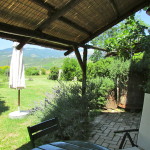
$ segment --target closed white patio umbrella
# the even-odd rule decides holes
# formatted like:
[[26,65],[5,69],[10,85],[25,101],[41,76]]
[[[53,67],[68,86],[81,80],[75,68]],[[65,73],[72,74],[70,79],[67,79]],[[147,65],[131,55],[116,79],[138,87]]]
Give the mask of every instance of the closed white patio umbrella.
[[16,48],[19,43],[18,42],[14,42],[13,46],[12,59],[11,57],[10,69],[9,86],[11,88],[18,90],[18,111],[13,112],[8,115],[12,118],[14,117],[18,118],[18,117],[23,115],[27,113],[24,111],[20,111],[20,90],[26,87],[25,84],[24,68],[23,59],[23,51],[22,49],[18,50]]
[[12,55],[10,66],[10,73],[9,84],[10,88],[16,89],[19,90],[25,88],[25,80],[24,71],[23,56],[23,51],[22,49],[18,50],[16,48],[19,43],[18,42],[14,42],[13,46],[13,50]]

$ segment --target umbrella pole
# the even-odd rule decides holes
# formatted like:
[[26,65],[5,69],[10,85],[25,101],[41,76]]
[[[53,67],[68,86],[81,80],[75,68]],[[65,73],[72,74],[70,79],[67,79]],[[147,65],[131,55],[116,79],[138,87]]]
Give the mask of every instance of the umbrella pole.
[[18,112],[20,112],[20,90],[18,90]]

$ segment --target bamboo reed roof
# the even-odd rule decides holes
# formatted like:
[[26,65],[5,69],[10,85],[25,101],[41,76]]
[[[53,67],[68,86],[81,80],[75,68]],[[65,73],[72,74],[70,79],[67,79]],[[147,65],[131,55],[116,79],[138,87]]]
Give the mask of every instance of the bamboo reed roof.
[[61,50],[67,50],[71,51],[76,46],[80,46],[84,45],[95,37],[102,33],[114,25],[118,23],[130,15],[146,6],[150,4],[150,0],[0,0],[0,37],[3,38],[8,39],[19,42],[23,45],[27,43],[50,47]]

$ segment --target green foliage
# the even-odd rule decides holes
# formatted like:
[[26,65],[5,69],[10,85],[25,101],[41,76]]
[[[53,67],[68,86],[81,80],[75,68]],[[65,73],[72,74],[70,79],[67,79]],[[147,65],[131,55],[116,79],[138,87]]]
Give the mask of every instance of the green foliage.
[[115,59],[115,61],[114,59],[108,67],[109,77],[109,78],[113,79],[115,81],[117,79],[118,79],[120,83],[124,84],[124,86],[127,86],[128,77],[130,68],[131,62],[130,60],[125,60],[125,61],[121,59]]
[[88,79],[92,79],[96,77],[97,76],[95,70],[96,72],[95,67],[95,63],[91,62],[90,61],[87,65],[87,77]]
[[143,55],[141,54],[142,55],[138,57],[142,57],[141,61],[140,59],[133,60],[135,61],[132,63],[132,70],[136,72],[136,73],[140,73],[142,74],[144,78],[144,82],[140,84],[144,85],[143,86],[144,92],[149,93],[150,93],[150,51],[148,50],[146,50]]
[[137,63],[143,59],[144,53],[145,52],[139,52],[141,53],[136,53],[132,58],[132,60],[136,63]]
[[46,69],[42,68],[41,69],[41,75],[46,75]]
[[114,60],[113,58],[105,58],[105,59],[103,58],[101,59],[95,63],[90,62],[89,64],[88,62],[88,78],[91,79],[98,77],[105,77],[109,75],[109,69],[108,71],[109,67]]
[[[110,38],[112,38],[113,35],[115,35],[113,34],[117,32],[117,26],[115,26],[110,29],[104,32],[100,35],[93,39],[91,42],[93,45],[107,50],[106,44],[105,41]],[[96,62],[100,59],[104,57],[103,55],[106,54],[101,52],[102,51],[94,50],[94,52],[90,58],[93,62]]]
[[101,59],[97,62],[96,62],[95,66],[96,66],[95,70],[96,74],[96,76],[103,77],[105,77],[109,75],[108,68],[111,63],[112,63],[113,59],[114,58],[107,58],[105,59]]
[[[108,58],[104,59],[100,59],[96,63],[92,63],[88,64],[88,74],[89,72],[88,78],[91,79],[97,77],[106,77],[113,80],[115,87],[123,88],[123,89],[127,87],[127,82],[129,78],[129,73],[135,72],[134,73],[142,74],[144,77],[144,82],[142,83],[141,84],[145,90],[150,92],[150,90],[149,85],[150,85],[149,81],[150,75],[149,77],[150,71],[150,59],[149,61],[150,55],[149,53],[150,49],[150,37],[148,27],[142,21],[138,19],[133,16],[130,16],[130,17],[105,32],[93,40],[92,39],[92,44],[99,47],[106,49],[109,52],[114,52],[120,57]],[[98,53],[95,51],[92,57],[97,58]],[[145,53],[140,53],[138,52],[142,52],[145,51]]]
[[58,78],[59,72],[59,68],[57,67],[54,67],[50,68],[50,73],[48,79],[55,80],[59,79]]
[[81,85],[77,84],[74,84],[66,85],[66,83],[61,83],[59,87],[58,87],[52,92],[56,94],[55,95],[54,99],[49,101],[50,103],[47,107],[44,112],[42,110],[42,121],[52,118],[56,116],[58,117],[60,123],[62,134],[64,139],[71,140],[82,140],[87,138],[88,132],[88,124],[89,126],[88,119],[88,110],[86,109],[87,107],[88,101],[88,97],[87,97],[83,99],[81,95]]
[[117,32],[114,33],[113,36],[105,40],[105,44],[106,48],[107,49],[111,51],[117,51],[117,52],[119,56],[123,56],[126,58],[131,58],[134,54],[135,53],[141,51],[145,51],[143,50],[149,49],[149,45],[150,45],[147,39],[148,39],[149,35],[146,35],[145,30],[149,29],[148,28],[148,27],[142,24],[141,21],[138,20],[133,16],[130,17],[125,20],[126,21],[121,22],[118,26]]
[[143,60],[144,56],[144,55],[143,51],[142,53],[138,53],[133,56],[131,62],[130,71],[133,72],[140,73],[144,73],[144,71],[145,69],[143,68],[147,68],[148,62],[146,62]]
[[[115,51],[118,55],[119,56],[126,58],[131,58],[135,53],[146,50],[150,49],[150,37],[149,33],[148,36],[145,31],[148,31],[148,27],[139,19],[135,18],[134,14],[133,16],[128,17],[128,18],[117,25],[106,31],[102,34],[93,40],[92,41],[93,45],[98,46],[107,50],[108,51]],[[92,55],[96,55],[96,53],[95,53]],[[93,57],[97,57],[99,56],[95,56]]]
[[102,59],[102,52],[99,50],[94,50],[94,53],[91,55],[90,60],[94,62],[97,62],[101,57]]
[[62,66],[63,72],[62,76],[63,80],[69,81],[73,80],[75,76],[76,76],[78,80],[81,80],[82,76],[82,72],[78,63],[76,59],[66,58],[66,60],[65,58]]
[[75,76],[76,76],[78,81],[82,81],[82,71],[80,65],[79,67],[79,63],[78,66],[76,68]]
[[35,75],[39,75],[39,70],[35,67],[28,67],[30,68],[26,68],[25,71],[26,75],[30,75],[28,76]]
[[118,84],[122,87],[127,87],[127,84],[129,73],[131,61],[129,60],[117,59],[119,58],[113,57],[108,57],[110,58],[101,59],[95,63],[91,63],[91,61],[88,65],[88,75],[89,83],[91,83],[87,86],[92,88],[91,89],[92,93],[96,93],[93,95],[93,99],[90,102],[90,108],[94,109],[99,107],[103,107],[105,104],[107,100],[107,98],[110,93],[110,92],[115,91],[115,90],[118,85]]
[[121,82],[125,84],[127,82],[128,78],[129,71],[131,62],[132,61],[128,60],[119,59],[115,57],[114,58],[112,57],[108,57],[110,58],[101,59],[95,63],[89,63],[88,66],[88,79],[92,79],[98,77],[106,77],[111,79],[115,81],[117,78],[120,79]]
[[100,78],[96,78],[88,81],[87,92],[88,94],[92,95],[92,97],[89,105],[90,109],[102,108],[106,103],[107,99],[108,96],[111,91],[114,90],[115,86],[114,81],[111,79],[106,77],[102,77]]
[[8,75],[9,73],[9,68],[11,67],[7,66],[0,66],[0,75]]
[[5,75],[0,75],[0,88],[3,88],[8,87],[8,82],[7,84],[8,80],[8,77]]

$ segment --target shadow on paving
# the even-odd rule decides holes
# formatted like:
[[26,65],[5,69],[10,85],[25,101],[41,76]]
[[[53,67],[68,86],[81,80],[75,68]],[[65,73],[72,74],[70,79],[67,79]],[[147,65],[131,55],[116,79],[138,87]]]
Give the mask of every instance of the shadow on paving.
[[0,97],[0,115],[4,112],[10,109],[9,108],[9,107],[5,105],[5,101],[1,99],[5,98],[4,97]]
[[[121,130],[131,129],[135,129],[139,128],[141,117],[141,112],[137,113],[125,112],[103,112],[102,114],[96,117],[92,123],[93,128],[90,136],[89,141],[90,142],[106,147],[110,149],[111,150],[118,150],[119,148],[120,143],[124,134],[123,133],[115,134],[114,131]],[[133,132],[131,135],[136,144],[137,141],[137,138],[138,132]],[[128,139],[125,143],[125,148],[132,147]]]

